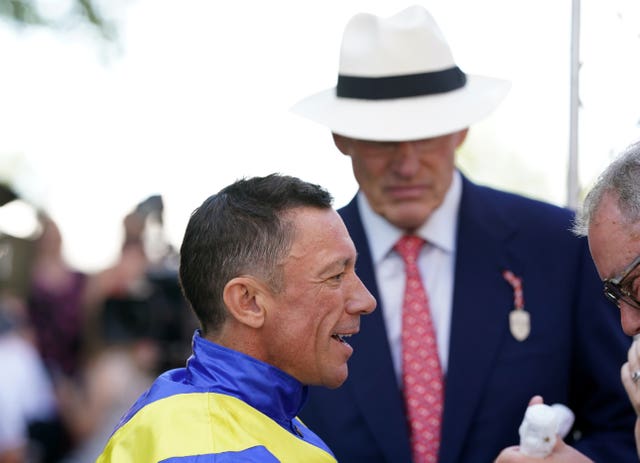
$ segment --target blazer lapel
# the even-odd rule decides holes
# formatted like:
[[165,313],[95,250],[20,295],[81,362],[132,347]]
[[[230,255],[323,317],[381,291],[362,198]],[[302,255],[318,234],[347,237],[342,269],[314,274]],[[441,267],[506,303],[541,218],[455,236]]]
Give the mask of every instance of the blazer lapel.
[[463,192],[460,206],[456,254],[455,277],[448,369],[446,378],[444,411],[441,444],[440,463],[457,463],[476,409],[482,396],[485,382],[492,369],[492,365],[505,335],[504,324],[513,305],[513,292],[502,276],[502,270],[509,269],[517,273],[520,269],[509,254],[508,247],[505,243],[515,231],[505,218],[496,210],[495,202],[487,201],[486,190],[463,179]]
[[350,203],[339,211],[349,231],[358,253],[356,268],[357,274],[378,302],[376,310],[371,314],[361,318],[360,333],[349,340],[354,348],[354,353],[349,362],[349,377],[345,385],[352,392],[354,402],[361,412],[374,438],[389,462],[400,463],[411,461],[406,420],[404,416],[404,404],[395,376],[388,342],[380,342],[387,339],[383,315],[383,308],[379,302],[378,291],[373,264],[366,235],[361,221],[355,197]]

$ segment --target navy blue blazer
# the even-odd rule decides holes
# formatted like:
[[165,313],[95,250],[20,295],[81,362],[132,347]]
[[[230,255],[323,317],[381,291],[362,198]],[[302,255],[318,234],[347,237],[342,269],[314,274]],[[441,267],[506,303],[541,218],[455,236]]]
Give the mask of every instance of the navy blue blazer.
[[[582,436],[572,444],[599,463],[637,462],[633,431],[635,415],[621,383],[619,371],[631,341],[622,331],[617,309],[605,300],[585,239],[575,237],[570,231],[573,213],[567,209],[477,185],[464,178],[458,225],[453,306],[439,463],[491,463],[504,447],[519,443],[518,430],[530,397],[540,393],[548,404],[558,402],[568,405],[576,415],[575,427]],[[361,318],[361,332],[349,340],[355,351],[349,362],[349,377],[343,386],[334,390],[312,387],[300,418],[327,442],[340,463],[405,463],[411,460],[403,400],[394,373],[382,314],[384,307],[379,303],[373,314]],[[367,238],[355,199],[339,211],[358,250],[357,272],[374,297],[379,300]],[[531,333],[525,341],[517,341],[509,331],[508,315],[514,306],[513,290],[501,274],[506,268],[522,278],[525,304],[531,318]]]

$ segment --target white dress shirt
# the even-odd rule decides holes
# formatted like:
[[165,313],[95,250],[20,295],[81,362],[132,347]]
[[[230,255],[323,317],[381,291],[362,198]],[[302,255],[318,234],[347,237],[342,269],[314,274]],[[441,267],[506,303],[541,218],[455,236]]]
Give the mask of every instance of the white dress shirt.
[[[452,183],[441,205],[431,215],[428,221],[417,230],[416,234],[424,239],[427,243],[422,249],[418,259],[419,270],[430,301],[431,314],[437,338],[438,352],[443,372],[447,371],[454,280],[455,252],[458,212],[462,190],[461,174],[455,170]],[[357,199],[363,224],[369,243],[379,291],[379,296],[398,384],[402,384],[402,354],[401,349],[402,309],[405,281],[404,264],[402,258],[392,248],[405,232],[392,225],[372,210],[364,194],[360,192]]]

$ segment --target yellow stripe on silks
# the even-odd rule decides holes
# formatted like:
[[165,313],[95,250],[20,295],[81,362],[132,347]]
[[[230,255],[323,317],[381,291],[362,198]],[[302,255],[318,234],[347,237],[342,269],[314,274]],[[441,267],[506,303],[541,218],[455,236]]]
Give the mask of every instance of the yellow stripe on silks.
[[237,398],[218,393],[191,393],[171,396],[151,403],[142,408],[126,423],[114,433],[96,463],[156,463],[171,457],[214,454],[232,451],[239,451],[256,446],[264,446],[281,462],[304,462],[313,463],[336,462],[335,458],[325,451],[293,435],[268,417]]

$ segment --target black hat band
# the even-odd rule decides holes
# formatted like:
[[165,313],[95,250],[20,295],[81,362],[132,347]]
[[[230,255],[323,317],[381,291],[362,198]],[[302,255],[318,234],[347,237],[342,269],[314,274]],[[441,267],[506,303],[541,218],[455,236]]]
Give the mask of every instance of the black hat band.
[[358,77],[342,75],[338,75],[337,92],[338,97],[374,100],[401,98],[443,93],[462,88],[466,83],[466,74],[456,66],[445,70],[423,73],[397,76],[381,77]]

